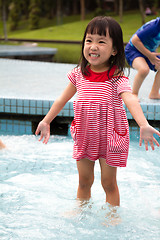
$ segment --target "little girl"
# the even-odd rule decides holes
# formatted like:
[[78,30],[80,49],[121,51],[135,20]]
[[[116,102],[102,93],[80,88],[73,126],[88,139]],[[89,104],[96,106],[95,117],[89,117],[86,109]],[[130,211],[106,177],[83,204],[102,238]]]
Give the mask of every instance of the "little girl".
[[79,65],[72,70],[68,75],[70,82],[61,95],[53,104],[49,112],[39,124],[36,131],[36,135],[41,133],[40,140],[44,138],[43,143],[47,143],[50,136],[50,122],[54,119],[64,106],[73,96],[77,91],[77,96],[74,102],[74,119],[71,125],[71,134],[74,141],[73,158],[77,160],[77,166],[79,174],[79,184],[77,194],[77,198],[81,200],[88,200],[91,196],[91,189],[94,179],[94,169],[95,161],[99,160],[101,171],[101,182],[106,195],[106,202],[114,206],[120,206],[120,201],[119,192],[116,179],[117,167],[125,167],[127,161],[129,146],[129,130],[128,123],[125,111],[123,107],[123,101],[140,127],[140,147],[144,139],[146,151],[148,148],[148,141],[154,151],[154,143],[158,146],[160,145],[153,136],[154,133],[160,136],[160,134],[157,130],[150,126],[143,114],[141,107],[136,97],[131,93],[131,89],[128,78],[124,76],[125,59],[122,32],[120,25],[113,19],[109,17],[96,17],[89,22],[85,31],[82,43],[82,55]]

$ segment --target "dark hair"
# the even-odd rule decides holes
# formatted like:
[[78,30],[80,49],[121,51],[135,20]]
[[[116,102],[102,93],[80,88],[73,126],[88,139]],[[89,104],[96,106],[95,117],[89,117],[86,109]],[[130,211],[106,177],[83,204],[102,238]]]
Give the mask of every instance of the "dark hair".
[[114,56],[111,56],[109,60],[109,65],[110,65],[108,73],[109,74],[110,69],[115,65],[116,65],[119,71],[118,70],[118,74],[122,75],[125,67],[125,55],[124,50],[123,37],[122,30],[120,26],[113,18],[105,16],[97,16],[90,21],[86,28],[82,42],[81,56],[80,61],[78,66],[80,66],[83,75],[87,75],[88,72],[87,69],[88,62],[84,56],[83,52],[85,41],[85,40],[87,33],[92,34],[97,34],[106,36],[107,29],[108,29],[109,35],[112,39],[113,43],[113,48],[115,48],[117,52],[118,53]]

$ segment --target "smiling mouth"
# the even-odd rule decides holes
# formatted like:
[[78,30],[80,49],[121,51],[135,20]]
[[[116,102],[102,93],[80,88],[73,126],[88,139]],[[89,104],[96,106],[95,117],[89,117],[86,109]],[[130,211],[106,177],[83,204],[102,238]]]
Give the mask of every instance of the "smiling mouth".
[[99,57],[101,55],[97,54],[94,54],[90,53],[89,56],[92,57]]

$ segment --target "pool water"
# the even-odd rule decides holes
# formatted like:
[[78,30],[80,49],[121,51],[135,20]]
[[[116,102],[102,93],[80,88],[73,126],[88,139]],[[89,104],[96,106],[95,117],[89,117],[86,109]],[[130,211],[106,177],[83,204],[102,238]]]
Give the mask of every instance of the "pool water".
[[102,240],[106,239],[111,240],[160,240],[160,167],[159,148],[156,147],[155,152],[150,149],[147,153],[143,147],[139,148],[137,138],[131,140],[129,156],[127,168],[119,168],[117,176],[121,199],[121,206],[118,208],[113,208],[105,203],[105,195],[100,182],[100,170],[98,162],[96,162],[95,169],[95,180],[92,189],[92,200],[83,203],[76,200],[76,194],[78,182],[78,175],[75,160],[72,159],[72,149],[73,143],[71,137],[55,136],[51,136],[49,143],[45,145],[38,141],[38,138],[33,135],[25,135],[21,136],[1,136],[1,138],[8,148],[0,151],[0,239],[3,240],[23,240],[27,239],[36,240],[50,240],[54,239],[75,240]]

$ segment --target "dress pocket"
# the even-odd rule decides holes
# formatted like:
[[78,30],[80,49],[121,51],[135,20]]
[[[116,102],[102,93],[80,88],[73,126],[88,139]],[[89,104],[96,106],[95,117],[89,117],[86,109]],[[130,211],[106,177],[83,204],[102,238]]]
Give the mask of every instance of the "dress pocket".
[[127,152],[129,147],[129,131],[128,122],[125,111],[123,108],[117,107],[114,108],[110,107],[108,113],[108,117],[107,121],[108,127],[108,142],[107,140],[108,150],[110,152],[118,152],[120,153]]
[[113,133],[110,138],[108,144],[108,150],[112,152],[124,152],[128,151],[129,143],[129,134],[126,128],[122,135],[120,132],[120,134],[117,132],[115,128],[113,130]]
[[74,141],[76,141],[77,137],[76,139],[76,129],[75,120],[73,120],[71,124],[70,129],[71,135]]

